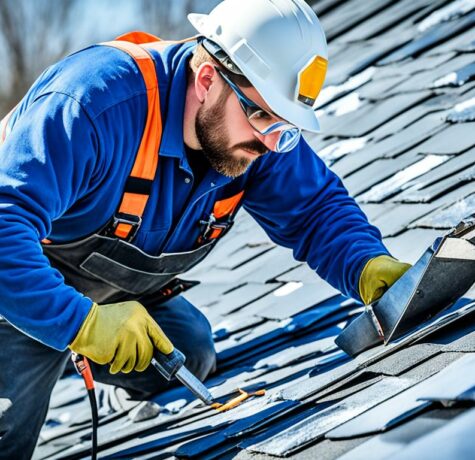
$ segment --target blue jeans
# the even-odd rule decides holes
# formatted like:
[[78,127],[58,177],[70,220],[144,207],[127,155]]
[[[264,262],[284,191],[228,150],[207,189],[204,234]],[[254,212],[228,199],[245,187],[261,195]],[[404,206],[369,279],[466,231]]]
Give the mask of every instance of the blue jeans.
[[[31,459],[39,433],[46,417],[51,393],[56,382],[61,375],[70,356],[70,351],[59,352],[34,340],[17,330],[4,320],[0,321],[0,459]],[[179,296],[158,305],[143,301],[149,312],[153,316],[176,347],[186,355],[186,367],[202,381],[216,368],[216,356],[209,323],[205,316],[184,298]],[[108,365],[103,366],[91,363],[95,381],[119,386],[127,390],[133,399],[146,399],[167,388],[170,384],[151,366],[143,372],[120,373],[115,375],[110,374]]]

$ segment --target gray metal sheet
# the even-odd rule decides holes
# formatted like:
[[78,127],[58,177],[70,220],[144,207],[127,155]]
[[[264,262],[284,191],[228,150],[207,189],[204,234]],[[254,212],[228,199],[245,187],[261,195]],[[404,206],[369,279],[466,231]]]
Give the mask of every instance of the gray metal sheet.
[[[415,91],[432,88],[433,82],[445,76],[449,70],[454,69],[454,70],[471,63],[471,57],[468,55],[456,55],[450,60],[440,65],[433,68],[421,70],[421,69],[406,79],[406,81],[388,91],[388,96],[392,95],[401,94],[412,91]],[[429,99],[428,104],[432,103]],[[418,63],[418,59],[414,61]]]
[[471,13],[458,20],[451,21],[447,23],[442,23],[435,27],[430,29],[421,36],[410,43],[391,54],[379,63],[383,65],[394,62],[400,61],[408,57],[414,57],[431,48],[472,27],[475,22],[475,13]]
[[475,388],[475,353],[467,353],[467,354],[447,367],[425,384],[425,387],[418,398],[422,400],[446,402],[469,399],[474,400],[475,393],[473,391]]
[[269,294],[257,301],[252,303],[251,307],[255,315],[263,318],[278,320],[288,318],[306,310],[313,306],[330,299],[339,296],[339,291],[327,283],[322,280],[320,284],[301,285],[301,287],[287,295],[278,295],[287,285]]
[[431,138],[420,145],[418,147],[419,152],[423,153],[438,154],[457,154],[469,149],[475,145],[475,124],[457,124],[453,125],[450,125],[445,129],[432,136]]
[[463,219],[473,213],[475,206],[475,193],[474,193],[446,207],[439,209],[420,219],[413,223],[413,227],[438,228],[443,229],[451,228]]
[[[354,360],[361,366],[368,366],[391,354],[392,353],[409,345],[425,339],[435,333],[440,335],[444,329],[449,326],[456,327],[456,323],[464,317],[466,321],[470,321],[471,315],[475,310],[475,302],[468,299],[463,298],[458,300],[455,304],[435,317],[431,320],[418,326],[409,334],[401,338],[387,344],[376,347],[360,354]],[[437,356],[429,361],[430,362],[437,358]],[[448,355],[445,352],[442,356]]]
[[475,245],[469,241],[452,234],[443,238],[440,243],[436,241],[406,273],[374,304],[373,308],[384,333],[385,342],[400,337],[422,322],[426,321],[465,293],[475,281]]
[[359,316],[346,326],[344,330],[339,334],[335,341],[338,346],[350,356],[354,357],[366,350],[373,348],[383,343],[383,339],[382,335],[376,326],[374,314],[372,307],[368,306],[366,310],[362,312]]
[[367,367],[367,371],[392,376],[398,376],[415,366],[432,357],[440,352],[443,347],[439,345],[429,344],[422,343],[424,344],[416,344],[401,350]]
[[475,326],[471,326],[474,330],[474,331],[466,334],[454,341],[443,346],[442,351],[447,352],[453,351],[462,352],[475,352]]
[[207,311],[217,313],[222,316],[226,316],[231,313],[239,310],[248,304],[256,302],[257,300],[280,287],[280,283],[270,283],[266,284],[262,283],[247,283],[214,299],[214,302],[208,307]]
[[[384,431],[400,423],[407,418],[423,410],[429,406],[431,402],[418,400],[431,383],[432,379],[437,379],[437,373],[427,379],[420,382],[382,403],[360,415],[354,417],[346,423],[327,433],[326,437],[330,439],[340,439],[366,435],[379,432]],[[409,380],[414,382],[416,380]]]
[[443,419],[420,416],[413,420],[410,420],[403,425],[395,428],[388,432],[374,437],[351,450],[339,458],[339,460],[382,460],[390,458],[390,456],[396,453],[402,448],[424,435],[433,431],[443,426],[447,422]]
[[[439,204],[436,203],[424,204],[415,205],[411,204],[400,204],[389,210],[378,218],[372,221],[373,224],[379,228],[384,238],[395,236],[412,227],[413,222],[416,227],[416,223],[425,219],[421,216],[425,216],[432,211],[438,208]],[[458,219],[458,220],[448,228],[451,228],[462,219]],[[439,227],[429,225],[428,227]]]
[[[399,114],[370,133],[373,140],[378,141],[390,136],[429,114],[429,113],[433,111],[429,106],[422,104],[418,104],[415,106],[410,108]],[[404,141],[402,138],[401,141],[404,145]]]
[[343,181],[345,185],[352,195],[358,195],[397,173],[402,169],[419,161],[422,157],[413,148],[412,150],[394,159],[388,159],[378,160],[373,162],[364,168],[345,178]]
[[312,377],[307,380],[294,385],[291,385],[280,393],[278,397],[283,400],[303,400],[313,395],[335,383],[346,378],[355,373],[361,368],[355,361],[350,361],[336,368]]
[[386,199],[397,194],[397,193],[405,188],[410,181],[442,165],[451,159],[451,155],[434,155],[430,154],[422,157],[416,162],[400,170],[390,177],[381,182],[376,184],[364,193],[358,196],[358,200],[365,202],[381,202]]
[[475,78],[475,63],[470,63],[458,69],[453,71],[434,81],[433,87],[456,86],[461,86]]
[[464,153],[451,158],[451,159],[442,165],[412,181],[408,185],[408,187],[412,187],[412,190],[418,190],[433,184],[455,173],[463,171],[475,163],[475,147]]
[[453,175],[420,190],[409,189],[394,198],[395,201],[408,202],[430,202],[457,188],[467,185],[467,191],[472,192],[475,186],[473,184],[475,180],[475,166],[470,166],[465,171],[453,174]]
[[333,9],[322,18],[322,25],[326,31],[327,39],[332,40],[343,33],[347,30],[350,30],[357,24],[386,8],[387,5],[392,2],[389,0],[368,0],[363,4],[357,0],[353,0],[341,4],[341,5]]
[[372,38],[384,31],[392,27],[413,16],[415,12],[422,10],[428,2],[415,2],[412,0],[403,0],[390,5],[383,11],[369,18],[362,23],[352,28],[342,36],[339,40],[347,42],[355,41]]
[[441,230],[423,229],[410,229],[395,237],[387,238],[384,239],[384,243],[394,257],[412,264],[416,262],[425,250],[437,237],[441,236]]
[[475,449],[475,436],[473,436],[475,423],[475,409],[472,409],[457,417],[449,423],[416,441],[397,453],[391,458],[395,460],[419,460],[424,457],[433,460],[444,460],[448,459],[467,460],[472,460]]
[[388,377],[366,389],[341,401],[341,402],[327,408],[283,431],[267,440],[248,447],[246,449],[256,452],[279,456],[285,456],[323,437],[327,432],[388,399],[412,385],[413,381],[391,377]]
[[322,130],[327,134],[355,137],[360,137],[369,133],[396,116],[404,113],[410,108],[419,104],[432,94],[428,91],[423,91],[416,93],[409,93],[395,96],[379,102],[366,104],[358,110],[339,117],[321,117],[321,122]]

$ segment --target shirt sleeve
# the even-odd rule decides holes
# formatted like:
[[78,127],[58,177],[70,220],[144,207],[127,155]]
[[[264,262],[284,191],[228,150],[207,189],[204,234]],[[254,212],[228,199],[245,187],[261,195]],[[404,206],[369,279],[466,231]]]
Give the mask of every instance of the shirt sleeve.
[[358,283],[361,272],[366,262],[376,256],[389,253],[383,243],[380,231],[369,223],[365,215],[348,192],[337,175],[331,171],[306,142],[303,138],[297,148],[286,154],[270,153],[256,161],[255,169],[251,173],[250,183],[247,187],[243,205],[276,244],[293,249],[295,260],[304,261],[324,279],[347,296],[359,299]]
[[11,130],[0,149],[0,314],[16,328],[35,339],[58,350],[64,350],[73,339],[92,306],[92,301],[65,283],[62,275],[50,265],[42,250],[40,242],[50,233],[52,221],[58,218],[77,200],[87,193],[91,185],[98,154],[97,138],[92,122],[78,102],[65,94],[52,93],[41,96],[15,119]]

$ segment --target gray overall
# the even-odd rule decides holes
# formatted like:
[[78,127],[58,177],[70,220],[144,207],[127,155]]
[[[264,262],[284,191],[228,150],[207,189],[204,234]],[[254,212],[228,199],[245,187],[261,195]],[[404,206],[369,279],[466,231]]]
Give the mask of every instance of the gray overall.
[[[67,283],[99,304],[112,303],[127,300],[138,300],[145,306],[177,348],[185,354],[188,368],[200,379],[204,379],[215,367],[216,360],[210,325],[205,317],[179,293],[187,288],[187,282],[175,277],[199,263],[211,250],[219,239],[212,240],[189,252],[151,256],[125,241],[98,233],[76,242],[58,245],[44,245],[43,249],[51,264],[63,274]],[[2,415],[2,399],[0,399],[0,458],[30,458],[46,415],[51,392],[56,381],[61,375],[70,355],[70,351],[60,352],[48,347],[20,332],[5,321],[0,320],[0,342],[8,345],[10,353],[0,355],[0,397],[10,401],[13,405]],[[151,365],[146,371],[111,375],[107,367],[91,363],[95,380],[125,388],[134,399],[144,399],[166,388],[168,384]],[[11,354],[15,354],[15,361],[10,358]]]

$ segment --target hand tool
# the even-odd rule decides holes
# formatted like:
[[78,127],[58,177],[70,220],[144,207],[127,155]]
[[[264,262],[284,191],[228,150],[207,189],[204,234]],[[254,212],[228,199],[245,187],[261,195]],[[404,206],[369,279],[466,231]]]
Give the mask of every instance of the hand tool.
[[207,405],[211,405],[214,401],[213,397],[209,391],[185,366],[185,356],[176,347],[171,354],[166,355],[156,350],[152,359],[151,363],[161,374],[165,378],[170,381],[174,376],[196,396]]
[[442,237],[438,237],[434,242],[422,255],[413,267],[408,270],[380,299],[367,306],[365,311],[346,327],[340,334],[335,341],[338,346],[352,357],[371,347],[397,339],[410,331],[418,325],[428,320],[460,298],[475,283],[475,215],[462,221],[452,230]]

